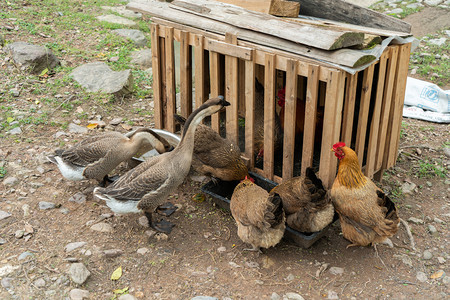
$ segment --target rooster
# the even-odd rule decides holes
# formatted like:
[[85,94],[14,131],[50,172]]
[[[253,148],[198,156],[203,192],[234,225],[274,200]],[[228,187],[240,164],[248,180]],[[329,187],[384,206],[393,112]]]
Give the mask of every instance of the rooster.
[[333,145],[332,151],[339,160],[339,170],[334,182],[330,191],[331,198],[340,219],[343,236],[352,243],[346,247],[355,246],[366,246],[371,244],[375,246],[378,243],[386,243],[392,247],[392,243],[389,238],[393,236],[397,232],[400,219],[397,214],[396,208],[394,204],[368,177],[364,176],[361,170],[356,153],[342,142]]
[[269,194],[268,192],[254,183],[252,179],[245,177],[235,188],[231,198],[230,207],[233,216],[237,224],[238,230],[238,235],[243,242],[251,244],[253,248],[243,250],[254,251],[259,251],[260,247],[267,248],[274,246],[280,242],[284,234],[285,228],[285,215],[280,196],[276,193]]
[[312,168],[306,168],[306,175],[292,178],[273,188],[271,192],[275,192],[279,194],[282,200],[283,206],[286,216],[286,221],[288,226],[300,232],[316,232],[321,230],[331,223],[334,217],[334,208],[330,198],[320,179],[317,178]]

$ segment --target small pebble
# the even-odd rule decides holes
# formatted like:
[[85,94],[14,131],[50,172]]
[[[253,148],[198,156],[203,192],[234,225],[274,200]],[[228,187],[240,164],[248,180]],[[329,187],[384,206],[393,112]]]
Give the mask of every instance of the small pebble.
[[21,253],[18,258],[19,261],[23,260],[30,256],[34,256],[34,254],[30,252],[26,251],[26,252]]
[[432,253],[428,250],[425,250],[423,253],[423,259],[425,260],[429,260],[433,257]]
[[420,282],[424,282],[427,281],[427,275],[423,272],[419,271],[418,273],[417,271],[416,277]]
[[43,210],[47,210],[52,209],[56,207],[55,203],[43,201],[40,201],[39,204],[39,209]]
[[428,230],[430,233],[430,234],[435,236],[438,235],[438,231],[437,231],[436,227],[430,224],[428,226]]
[[45,286],[46,284],[45,280],[42,278],[40,278],[36,280],[32,283],[37,287],[40,288]]
[[144,255],[149,252],[149,249],[144,247],[145,248],[139,248],[137,251],[138,254]]
[[226,252],[226,247],[222,246],[218,248],[217,247],[217,252],[222,253]]

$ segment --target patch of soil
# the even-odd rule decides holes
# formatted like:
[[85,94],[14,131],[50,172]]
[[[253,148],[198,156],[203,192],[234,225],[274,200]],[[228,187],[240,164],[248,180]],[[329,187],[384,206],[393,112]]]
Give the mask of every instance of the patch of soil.
[[406,22],[410,23],[412,26],[412,34],[418,38],[424,36],[428,34],[432,34],[444,28],[450,27],[450,22],[449,11],[445,9],[436,7],[427,7],[418,13],[412,14],[403,19]]

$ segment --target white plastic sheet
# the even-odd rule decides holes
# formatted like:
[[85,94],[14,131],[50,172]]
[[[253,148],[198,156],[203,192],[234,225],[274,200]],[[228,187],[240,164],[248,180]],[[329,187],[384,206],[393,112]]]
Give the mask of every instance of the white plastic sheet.
[[404,117],[414,118],[439,123],[450,123],[450,90],[443,90],[435,84],[417,79],[408,77],[407,80],[403,113]]

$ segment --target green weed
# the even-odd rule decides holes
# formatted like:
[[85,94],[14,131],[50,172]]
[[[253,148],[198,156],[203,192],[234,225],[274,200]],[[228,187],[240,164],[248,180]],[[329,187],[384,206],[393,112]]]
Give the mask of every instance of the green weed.
[[420,178],[425,178],[440,177],[445,178],[447,173],[447,170],[443,167],[442,163],[434,162],[427,160],[421,160],[417,169],[417,176]]

